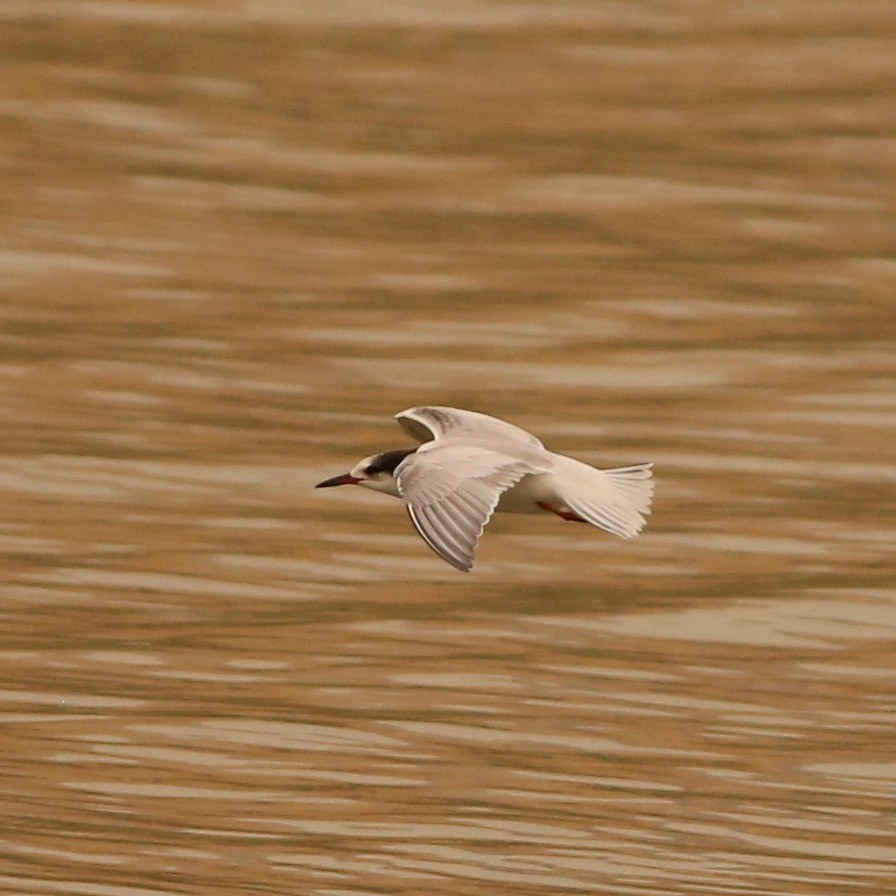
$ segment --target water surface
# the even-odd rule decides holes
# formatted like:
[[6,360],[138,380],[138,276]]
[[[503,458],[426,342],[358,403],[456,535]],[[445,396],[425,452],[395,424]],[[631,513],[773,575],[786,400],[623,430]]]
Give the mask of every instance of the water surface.
[[[101,896],[288,894],[882,894],[896,888],[893,528],[896,502],[896,235],[893,18],[890,3],[685,4],[246,2],[8,3],[0,18],[0,234],[0,523],[2,756],[0,882],[5,893]],[[397,502],[351,489],[314,492],[311,485],[374,451],[407,443],[390,415],[425,402],[477,408],[530,428],[553,448],[605,466],[653,459],[659,486],[650,528],[632,543],[552,518],[500,517],[488,528],[473,576],[459,575],[426,550]]]

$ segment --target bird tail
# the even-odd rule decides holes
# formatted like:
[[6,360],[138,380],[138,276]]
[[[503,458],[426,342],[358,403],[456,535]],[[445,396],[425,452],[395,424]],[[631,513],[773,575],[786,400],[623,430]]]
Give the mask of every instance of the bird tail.
[[650,513],[655,484],[652,478],[652,462],[598,471],[605,477],[600,488],[591,492],[584,490],[567,501],[568,507],[586,521],[622,538],[630,538],[639,534],[646,524],[646,518]]

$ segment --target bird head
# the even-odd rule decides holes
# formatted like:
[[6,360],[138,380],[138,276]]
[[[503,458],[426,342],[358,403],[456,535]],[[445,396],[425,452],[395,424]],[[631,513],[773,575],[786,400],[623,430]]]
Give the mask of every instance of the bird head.
[[399,449],[384,452],[364,458],[348,473],[337,475],[317,484],[316,489],[344,485],[358,485],[395,496],[399,494],[395,478],[395,470],[407,456],[413,453],[416,449]]

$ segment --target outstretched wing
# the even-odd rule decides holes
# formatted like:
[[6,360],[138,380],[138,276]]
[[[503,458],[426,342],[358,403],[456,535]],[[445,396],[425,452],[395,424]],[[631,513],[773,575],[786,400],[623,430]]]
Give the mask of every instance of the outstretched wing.
[[449,564],[461,571],[469,571],[472,567],[476,545],[502,494],[528,474],[546,472],[544,468],[488,448],[464,444],[433,445],[421,448],[400,464],[395,473],[399,491],[406,502],[411,520],[419,533],[430,547]]
[[443,439],[463,439],[480,442],[509,443],[533,448],[544,449],[542,442],[523,429],[507,422],[481,413],[448,407],[434,406],[422,406],[408,409],[396,414],[395,418],[406,432],[421,443]]

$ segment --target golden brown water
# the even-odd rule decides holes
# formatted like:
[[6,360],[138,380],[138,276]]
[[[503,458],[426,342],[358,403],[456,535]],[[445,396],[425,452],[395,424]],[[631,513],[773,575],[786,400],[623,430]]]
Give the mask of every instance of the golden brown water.
[[[9,2],[0,13],[0,530],[1,892],[51,896],[478,894],[886,894],[896,891],[896,594],[893,535],[896,509],[896,20],[887,2],[682,3],[362,2]],[[397,501],[351,489],[316,492],[310,486],[373,451],[408,443],[389,415],[415,403],[457,404],[505,417],[541,435],[551,448],[603,465],[654,459],[659,491],[649,529],[632,543],[551,518],[499,517],[487,531],[473,576],[453,572],[418,540]]]

